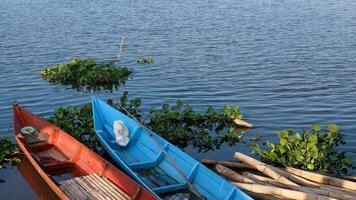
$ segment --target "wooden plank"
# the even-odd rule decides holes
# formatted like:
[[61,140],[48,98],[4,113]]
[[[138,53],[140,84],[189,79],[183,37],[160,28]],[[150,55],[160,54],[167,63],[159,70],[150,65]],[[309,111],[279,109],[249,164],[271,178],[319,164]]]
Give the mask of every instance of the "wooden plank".
[[74,199],[74,198],[70,192],[67,188],[68,187],[63,186],[65,185],[60,185],[59,187],[70,199]]
[[126,193],[122,190],[113,184],[108,178],[104,177],[101,178],[108,184],[119,192],[123,195],[128,199],[131,199],[131,197]]
[[93,179],[91,176],[84,176],[86,177],[82,177],[92,184],[98,189],[99,193],[104,194],[105,194],[106,199],[112,200],[116,200],[116,197],[112,195],[98,183],[94,180]]
[[96,198],[89,193],[83,188],[79,185],[80,184],[75,181],[76,180],[71,179],[71,182],[76,185],[77,189],[83,194],[86,196],[86,199],[91,200],[96,200]]
[[74,182],[74,184],[71,180],[61,181],[61,186],[64,190],[66,194],[70,194],[68,195],[75,199],[86,200],[88,199],[86,195],[81,191],[78,189],[81,188],[80,185],[79,185]]
[[91,175],[92,176],[88,176],[87,178],[96,184],[97,184],[98,188],[104,193],[111,197],[112,199],[117,200],[121,200],[125,199],[120,196],[112,192],[110,187],[108,187],[104,185],[95,177]]
[[113,196],[117,196],[120,199],[130,199],[130,196],[128,195],[123,191],[115,185],[111,185],[106,182],[103,177],[101,177],[97,174],[93,174],[92,177],[93,177],[100,182],[101,186],[108,189],[113,194],[115,195]]
[[102,177],[95,173],[95,174],[80,177],[76,177],[73,179],[66,180],[60,182],[60,187],[62,191],[72,199],[83,200],[129,200],[132,198],[120,188],[112,183],[110,180],[105,177]]
[[95,191],[95,187],[93,190],[93,186],[88,184],[81,179],[82,178],[76,177],[75,180],[77,182],[82,186],[85,190],[96,198],[100,200],[105,200],[104,196],[103,198],[102,195]]

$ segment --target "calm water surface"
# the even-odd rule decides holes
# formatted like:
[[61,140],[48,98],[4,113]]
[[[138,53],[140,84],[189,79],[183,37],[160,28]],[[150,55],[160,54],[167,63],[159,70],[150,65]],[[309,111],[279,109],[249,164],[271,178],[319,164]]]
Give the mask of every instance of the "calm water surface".
[[[151,107],[157,107],[164,103],[173,103],[178,99],[183,99],[199,110],[205,109],[208,104],[218,108],[225,104],[238,104],[246,118],[258,126],[255,130],[246,133],[251,136],[258,134],[265,139],[274,141],[276,131],[286,128],[300,129],[309,127],[313,123],[327,124],[331,122],[339,124],[347,137],[347,144],[344,148],[356,160],[356,67],[356,1],[342,1],[320,0],[311,1],[297,0],[283,1],[279,0],[267,1],[198,0],[194,1],[178,0],[172,1],[142,0],[132,1],[36,0],[1,0],[0,8],[0,136],[6,136],[11,125],[11,104],[15,99],[30,110],[42,116],[49,116],[55,108],[65,105],[78,105],[90,101],[90,94],[73,90],[67,87],[52,85],[41,79],[39,72],[43,67],[68,61],[72,57],[94,57],[104,61],[116,54],[121,35],[125,36],[125,45],[120,64],[134,68],[137,72],[126,85],[112,95],[104,92],[97,93],[102,99],[121,94],[123,90],[128,90],[131,97],[140,97],[143,101],[143,109],[147,111]],[[16,169],[0,170],[0,178],[7,180],[5,184],[0,184],[0,199],[37,199],[36,195]],[[242,143],[233,147],[225,146],[219,151],[200,154],[189,148],[186,151],[197,159],[208,158],[231,159],[233,151],[250,152]],[[153,65],[136,65],[135,60],[142,56],[152,56],[155,60]]]

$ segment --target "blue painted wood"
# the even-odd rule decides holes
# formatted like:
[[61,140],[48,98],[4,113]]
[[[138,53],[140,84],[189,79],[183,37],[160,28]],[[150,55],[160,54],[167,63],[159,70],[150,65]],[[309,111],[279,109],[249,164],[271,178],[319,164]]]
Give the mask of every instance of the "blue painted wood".
[[[168,161],[164,154],[150,136],[134,120],[93,96],[92,101],[94,121],[94,127],[99,140],[112,158],[124,171],[157,196],[166,192],[178,191],[184,189],[189,189],[185,181],[172,165]],[[250,197],[238,189],[229,182],[212,171],[155,133],[153,133],[153,137],[163,146],[166,151],[176,164],[192,183],[199,192],[208,199],[231,200],[245,199],[247,200],[251,199]],[[130,139],[129,144],[125,147],[121,147],[115,143],[115,139],[112,126],[115,120],[119,120],[123,121],[129,130],[129,135]]]

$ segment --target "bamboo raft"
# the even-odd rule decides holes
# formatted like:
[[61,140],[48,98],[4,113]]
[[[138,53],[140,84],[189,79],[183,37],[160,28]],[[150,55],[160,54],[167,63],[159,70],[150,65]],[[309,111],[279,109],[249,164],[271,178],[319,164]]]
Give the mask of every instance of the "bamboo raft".
[[60,188],[66,195],[72,199],[83,200],[131,200],[130,196],[122,190],[116,186],[109,180],[106,177],[102,177],[94,173],[94,174],[78,177],[71,179],[65,180],[60,182]]
[[234,158],[239,160],[239,162],[232,162],[213,160],[202,160],[202,163],[207,165],[214,166],[217,172],[227,178],[238,188],[243,190],[252,197],[256,199],[270,200],[283,199],[310,200],[333,200],[337,199],[346,200],[356,199],[356,178],[351,176],[344,176],[338,177],[311,172],[293,168],[292,167],[280,168],[275,167],[262,162],[236,151]]

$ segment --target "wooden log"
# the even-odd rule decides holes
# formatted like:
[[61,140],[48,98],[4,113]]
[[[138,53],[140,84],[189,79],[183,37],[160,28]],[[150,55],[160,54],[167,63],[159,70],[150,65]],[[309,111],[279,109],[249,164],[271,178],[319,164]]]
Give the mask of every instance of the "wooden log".
[[289,180],[282,175],[277,172],[276,171],[273,167],[264,163],[253,158],[238,152],[235,152],[234,157],[234,158],[238,159],[243,162],[249,165],[256,167],[258,170],[274,179],[279,182],[286,185],[287,187],[291,189],[300,191],[304,192],[308,192],[311,193],[311,191],[306,190],[295,183]]
[[253,128],[256,127],[252,124],[240,119],[236,118],[235,117],[234,122],[236,125],[248,128]]
[[255,182],[250,179],[242,176],[236,172],[228,168],[223,166],[223,165],[218,164],[217,166],[216,164],[216,170],[221,174],[233,181],[245,183],[253,183]]
[[257,170],[252,166],[248,165],[244,163],[238,162],[221,161],[215,160],[204,159],[201,161],[203,164],[210,165],[215,165],[219,164],[223,165],[227,167],[236,168],[241,168],[246,169]]
[[272,186],[268,186],[259,184],[251,184],[243,183],[233,182],[234,185],[244,190],[261,194],[272,195],[276,195],[281,197],[299,200],[337,200],[334,198],[328,197],[311,193],[309,193],[298,191],[287,189]]
[[298,176],[300,176],[306,179],[319,183],[327,184],[330,185],[344,188],[356,191],[356,183],[354,182],[341,179],[324,175],[319,174],[302,170],[296,169],[291,167],[287,167],[286,170],[287,171]]

